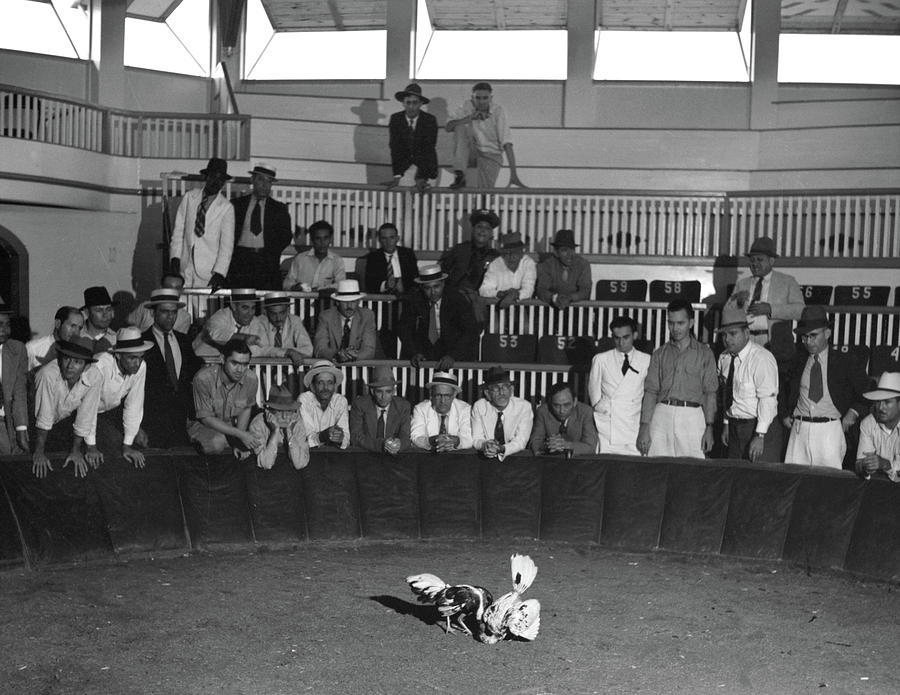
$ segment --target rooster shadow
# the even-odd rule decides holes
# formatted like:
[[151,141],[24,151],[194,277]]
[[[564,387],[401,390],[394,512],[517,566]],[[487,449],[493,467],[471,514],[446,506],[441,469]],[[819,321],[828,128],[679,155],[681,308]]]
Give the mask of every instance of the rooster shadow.
[[379,595],[377,596],[369,596],[370,600],[377,602],[401,615],[411,615],[427,625],[436,625],[442,621],[435,606],[431,605],[425,605],[411,602],[389,595]]

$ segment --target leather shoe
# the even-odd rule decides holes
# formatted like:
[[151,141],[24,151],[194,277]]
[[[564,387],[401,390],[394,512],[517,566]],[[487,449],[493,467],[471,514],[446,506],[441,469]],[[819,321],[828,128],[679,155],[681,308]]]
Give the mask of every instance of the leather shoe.
[[454,182],[450,184],[449,188],[454,189],[465,188],[466,184],[465,174],[460,171],[456,171]]

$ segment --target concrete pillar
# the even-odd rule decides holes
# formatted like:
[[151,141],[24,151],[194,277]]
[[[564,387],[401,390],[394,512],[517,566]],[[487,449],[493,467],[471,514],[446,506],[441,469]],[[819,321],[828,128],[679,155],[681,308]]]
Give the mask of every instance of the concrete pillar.
[[89,82],[87,92],[90,101],[106,107],[125,107],[124,49],[125,35],[125,20],[128,0],[94,0],[91,4],[91,16],[92,20],[90,50],[90,57],[92,65],[88,78]]
[[777,78],[779,47],[779,38],[781,27],[781,0],[754,0],[752,11],[752,73],[750,115],[750,129],[766,129],[775,127],[777,123],[777,109],[778,85]]
[[383,84],[383,98],[390,98],[395,92],[403,89],[411,80],[414,42],[416,35],[416,0],[387,0],[387,6],[386,77]]
[[595,125],[594,91],[593,81],[595,14],[594,3],[583,0],[567,0],[567,78],[564,89],[563,127],[583,127]]

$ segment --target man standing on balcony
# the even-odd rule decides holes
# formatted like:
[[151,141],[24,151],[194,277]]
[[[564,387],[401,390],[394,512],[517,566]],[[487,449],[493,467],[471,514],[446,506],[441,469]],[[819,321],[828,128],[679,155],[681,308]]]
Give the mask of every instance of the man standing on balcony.
[[184,196],[176,214],[169,250],[171,273],[183,274],[187,288],[209,287],[215,291],[227,285],[226,277],[234,250],[234,208],[221,192],[226,181],[232,178],[227,172],[227,161],[213,157],[205,168],[199,172],[206,177],[204,188],[188,191]]
[[287,206],[271,197],[271,187],[276,180],[276,170],[265,164],[258,164],[250,172],[252,193],[233,200],[236,224],[234,252],[228,274],[228,282],[231,287],[253,287],[257,289],[281,290],[280,258],[282,251],[291,243],[292,237],[291,219]]
[[404,110],[391,115],[389,126],[389,139],[393,176],[392,186],[404,185],[409,187],[414,183],[418,191],[425,191],[429,186],[429,180],[438,179],[438,163],[436,149],[438,127],[436,118],[431,114],[421,111],[421,106],[428,104],[430,100],[423,96],[419,84],[411,83],[405,90],[395,93],[395,99],[403,104]]

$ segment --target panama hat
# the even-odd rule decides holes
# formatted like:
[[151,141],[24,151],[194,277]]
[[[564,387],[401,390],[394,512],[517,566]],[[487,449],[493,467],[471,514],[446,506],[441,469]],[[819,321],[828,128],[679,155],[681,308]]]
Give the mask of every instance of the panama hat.
[[877,401],[900,397],[900,372],[884,372],[879,379],[876,390],[864,393],[863,395],[867,400]]
[[167,288],[157,288],[151,292],[150,300],[146,302],[146,306],[153,307],[163,304],[173,304],[178,308],[182,308],[186,306],[185,302],[181,301],[181,296],[178,290]]
[[248,172],[252,175],[261,175],[269,178],[273,181],[277,180],[276,179],[276,170],[272,167],[267,164],[256,164],[253,169]]
[[230,299],[231,303],[246,301],[260,301],[260,299],[257,295],[255,289],[249,288],[243,288],[241,289],[234,289],[230,290]]
[[115,353],[144,353],[153,346],[152,342],[143,340],[140,329],[133,326],[127,326],[118,330],[116,336],[116,344],[110,349]]
[[332,299],[336,301],[350,302],[362,299],[367,295],[360,292],[358,280],[353,279],[339,281],[336,290],[332,295]]
[[428,284],[444,280],[448,277],[446,273],[444,273],[439,265],[435,264],[431,264],[426,266],[419,270],[418,276],[414,280],[415,283],[422,284]]
[[284,305],[290,305],[292,300],[288,293],[281,291],[276,291],[265,294],[262,301],[265,307]]
[[425,388],[429,389],[438,385],[448,385],[453,387],[458,394],[461,390],[461,387],[459,386],[457,378],[450,372],[435,372],[432,377],[431,381],[425,384]]
[[314,377],[323,373],[330,373],[335,377],[336,385],[340,385],[343,380],[343,374],[341,370],[335,367],[333,363],[328,360],[317,360],[305,374],[303,378],[303,383],[306,388],[309,388]]

